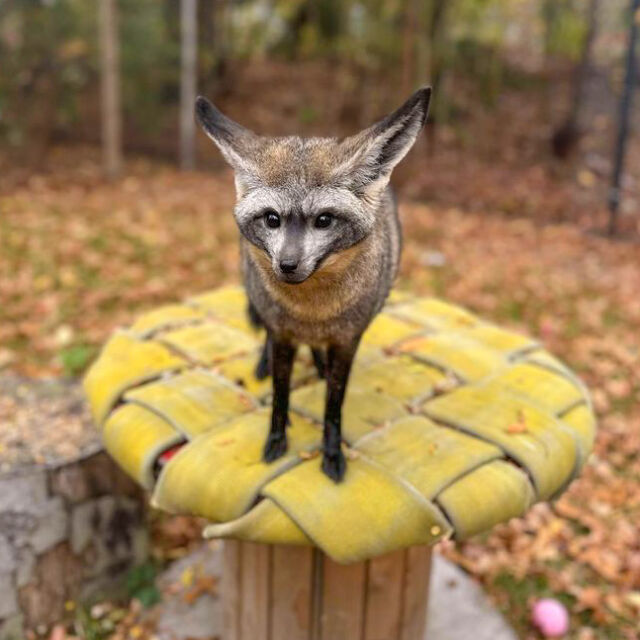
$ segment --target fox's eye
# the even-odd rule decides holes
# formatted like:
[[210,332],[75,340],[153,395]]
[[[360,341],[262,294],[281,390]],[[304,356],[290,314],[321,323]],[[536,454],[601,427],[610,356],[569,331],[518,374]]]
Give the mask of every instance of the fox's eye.
[[279,216],[274,210],[269,210],[264,213],[264,217],[265,223],[268,227],[274,229],[280,227],[281,222]]
[[322,213],[316,217],[315,222],[315,228],[328,228],[331,224],[333,219],[333,215],[329,213]]

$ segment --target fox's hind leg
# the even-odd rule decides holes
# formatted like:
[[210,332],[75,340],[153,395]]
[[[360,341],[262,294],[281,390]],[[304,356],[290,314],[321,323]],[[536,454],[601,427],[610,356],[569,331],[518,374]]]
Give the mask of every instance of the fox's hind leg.
[[259,359],[255,371],[255,376],[258,380],[262,380],[269,376],[271,371],[271,359],[272,361],[271,352],[271,339],[267,336]]
[[316,368],[319,378],[324,379],[326,376],[326,360],[325,355],[322,349],[316,348],[312,348],[311,350],[314,364]]
[[[269,376],[271,371],[271,343],[269,335],[267,334],[260,357],[255,369],[255,376],[258,380],[262,380]],[[263,321],[253,303],[249,302],[247,312],[250,323],[256,330],[264,326]]]
[[250,324],[256,329],[258,329],[264,326],[262,319],[253,303],[250,301],[247,308],[247,313]]

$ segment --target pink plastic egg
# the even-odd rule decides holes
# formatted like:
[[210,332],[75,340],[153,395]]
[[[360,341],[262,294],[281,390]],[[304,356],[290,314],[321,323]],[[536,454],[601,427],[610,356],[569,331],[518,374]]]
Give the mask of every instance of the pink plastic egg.
[[534,624],[544,636],[550,638],[559,637],[567,633],[569,628],[569,616],[567,610],[564,605],[557,600],[550,598],[546,598],[538,601],[534,604],[532,612],[532,620]]

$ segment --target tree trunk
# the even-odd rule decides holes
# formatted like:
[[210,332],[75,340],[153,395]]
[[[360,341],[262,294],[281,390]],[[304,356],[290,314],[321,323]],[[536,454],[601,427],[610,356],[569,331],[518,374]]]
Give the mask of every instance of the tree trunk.
[[445,0],[434,0],[431,7],[428,33],[430,68],[430,79],[433,89],[432,105],[430,111],[431,123],[427,130],[428,140],[428,150],[430,154],[435,153],[436,141],[436,125],[444,119],[445,98],[443,90],[446,71],[448,48],[449,43],[447,39],[447,12],[452,10],[452,0],[447,4]]
[[640,23],[640,0],[631,0],[629,41],[626,62],[625,81],[620,103],[620,110],[617,141],[614,156],[614,167],[612,181],[609,194],[609,204],[610,216],[608,230],[609,236],[614,236],[617,232],[618,215],[620,200],[620,190],[629,131],[629,124],[637,66],[636,53],[636,45]]
[[217,74],[217,63],[216,46],[217,42],[216,29],[216,6],[219,0],[208,0],[210,1],[198,3],[197,22],[198,31],[197,36],[198,53],[197,76],[197,85],[203,94],[208,95],[212,92],[210,84],[214,82]]
[[572,102],[569,117],[579,126],[580,114],[592,59],[593,45],[596,36],[600,3],[600,0],[590,0],[587,19],[588,24],[580,60],[576,70],[573,91]]
[[402,60],[402,95],[408,95],[412,87],[415,75],[415,67],[417,20],[415,0],[409,0],[406,4],[403,17]]
[[180,96],[180,165],[182,169],[192,169],[195,165],[195,123],[193,111],[196,95],[197,73],[197,0],[181,0],[181,73]]
[[109,178],[116,178],[122,171],[122,133],[119,72],[119,59],[116,0],[100,0],[100,11],[99,22],[101,53],[101,100],[103,159],[105,172]]
[[563,123],[554,133],[552,140],[553,153],[558,157],[565,158],[569,156],[579,140],[581,133],[581,115],[592,56],[593,45],[597,31],[597,21],[599,10],[600,0],[590,0],[588,8],[587,28],[580,58],[574,73],[570,108],[566,118]]

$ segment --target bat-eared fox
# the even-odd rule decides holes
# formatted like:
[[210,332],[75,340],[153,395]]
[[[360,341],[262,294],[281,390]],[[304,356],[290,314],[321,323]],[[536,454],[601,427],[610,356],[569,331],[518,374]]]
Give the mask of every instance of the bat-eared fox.
[[264,447],[263,459],[271,463],[286,452],[290,383],[293,362],[298,344],[309,344],[320,376],[326,378],[327,387],[323,436],[323,472],[338,483],[346,472],[346,462],[341,447],[341,412],[351,365],[363,332],[383,306],[397,272],[401,246],[401,234],[396,205],[388,182],[393,169],[412,147],[427,118],[431,88],[418,89],[400,108],[366,130],[345,139],[259,136],[226,116],[202,96],[196,100],[196,116],[208,136],[213,140],[235,172],[237,198],[234,213],[241,235],[241,250],[244,280],[249,300],[249,316],[254,325],[266,328],[266,341],[255,374],[260,378],[273,375],[273,404],[270,431]]

